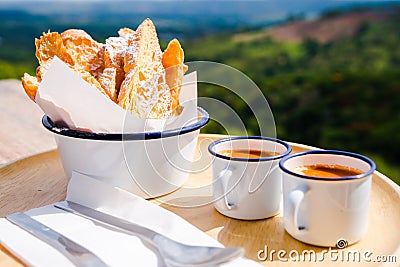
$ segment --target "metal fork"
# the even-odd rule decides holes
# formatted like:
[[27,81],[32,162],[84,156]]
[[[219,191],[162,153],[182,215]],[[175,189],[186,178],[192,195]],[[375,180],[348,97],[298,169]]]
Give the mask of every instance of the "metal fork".
[[68,201],[57,203],[54,206],[65,211],[78,215],[93,221],[103,223],[137,235],[155,246],[163,258],[166,265],[176,267],[188,266],[199,267],[208,266],[206,267],[216,266],[233,260],[244,255],[244,249],[231,247],[227,248],[188,245],[180,243],[154,231],[126,220],[112,216],[76,203]]

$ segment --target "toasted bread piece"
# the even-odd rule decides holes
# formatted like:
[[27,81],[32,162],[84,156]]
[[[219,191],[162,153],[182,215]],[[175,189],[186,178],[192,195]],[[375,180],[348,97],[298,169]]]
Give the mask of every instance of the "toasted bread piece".
[[181,89],[183,76],[187,70],[187,66],[183,64],[184,60],[184,52],[178,40],[173,38],[169,43],[166,49],[163,53],[162,58],[162,64],[166,71],[166,81],[171,91],[172,103],[172,111],[176,110],[179,106],[179,97]]
[[50,63],[54,56],[56,56],[66,63],[68,66],[73,67],[75,63],[72,57],[68,53],[64,45],[60,34],[56,32],[43,33],[40,39],[35,39],[36,52],[36,56],[40,65],[37,69],[37,74],[38,78],[37,78],[40,83],[42,77],[47,70]]
[[[104,78],[109,80],[112,76],[113,83],[109,84],[109,85],[113,84],[115,86],[112,88],[105,88],[107,90],[112,91],[113,100],[116,102],[119,91],[120,86],[125,76],[124,68],[124,57],[125,51],[127,47],[127,39],[120,37],[109,37],[106,41],[104,53],[104,68],[103,72],[98,79],[102,84],[104,89],[104,80]],[[100,77],[101,77],[103,81],[100,81]],[[110,70],[114,68],[116,70]]]
[[97,79],[103,88],[114,102],[117,100],[118,93],[117,80],[117,69],[112,67],[108,68],[105,68],[103,72]]
[[124,63],[124,56],[127,45],[127,41],[125,38],[119,37],[110,37],[106,39],[104,58],[104,64],[106,68],[113,67],[118,68],[122,68]]
[[[172,101],[170,89],[166,83],[165,71],[160,61],[156,61],[148,64],[139,70],[139,79],[136,84],[137,88],[137,93],[133,95],[134,110],[140,118],[157,119],[166,118],[171,114],[172,108],[171,103]],[[139,62],[138,66],[142,66]]]
[[138,55],[138,49],[137,45],[139,42],[139,34],[135,33],[137,34],[130,36],[127,40],[127,47],[125,51],[124,58],[124,70],[125,74],[128,74],[131,70],[135,68]]
[[[162,52],[159,45],[159,41],[157,35],[154,25],[150,19],[146,19],[138,28],[135,33],[135,37],[131,39],[126,54],[132,62],[129,62],[130,67],[124,70],[129,70],[125,79],[121,86],[120,92],[118,98],[118,104],[125,109],[129,109],[137,114],[141,118],[164,118],[171,114],[171,94],[169,88],[166,83],[165,71],[162,65]],[[135,50],[133,54],[129,54],[129,49]]]
[[138,41],[139,36],[136,31],[133,30],[128,28],[123,28],[118,31],[118,33],[120,37],[125,39],[126,41],[127,46],[124,53],[124,60],[123,65],[125,74],[127,74],[135,67],[137,56],[137,50],[136,45]]
[[90,73],[95,77],[96,77],[102,73],[104,66],[103,60],[104,50],[104,44],[99,43],[92,39],[92,37],[83,30],[74,29],[70,29],[65,31],[61,34],[62,40],[68,54],[75,60],[74,69],[78,69],[86,71]]
[[36,69],[36,73],[38,81],[41,82],[42,78],[47,71],[47,70],[49,66],[50,62],[42,65],[39,65]]
[[40,39],[35,39],[36,52],[35,54],[38,60],[40,65],[43,65],[47,63],[52,60],[54,56],[58,57],[62,60],[69,65],[73,66],[74,62],[71,56],[67,52],[66,48],[64,45],[60,34],[56,32],[43,33]]
[[22,84],[24,89],[26,93],[30,98],[31,100],[35,101],[35,99],[39,84],[39,82],[37,79],[37,77],[29,75],[28,73],[25,73],[23,77],[22,78]]
[[128,28],[124,27],[126,28],[121,28],[118,32],[119,36],[124,38],[127,39],[132,35],[136,34],[135,33],[135,31],[129,28]]

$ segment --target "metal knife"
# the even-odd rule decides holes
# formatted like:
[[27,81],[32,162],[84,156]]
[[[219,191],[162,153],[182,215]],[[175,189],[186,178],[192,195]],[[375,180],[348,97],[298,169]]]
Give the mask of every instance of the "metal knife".
[[132,233],[132,232],[141,236],[147,240],[151,242],[154,236],[159,234],[149,229],[135,224],[131,222],[125,220],[90,208],[71,201],[65,201],[59,202],[54,204],[55,207],[60,209],[74,214],[88,219],[96,221],[102,224],[107,224],[113,227],[115,227],[121,230],[127,231],[128,233]]
[[6,216],[6,219],[43,241],[50,245],[59,251],[69,259],[73,264],[77,266],[88,267],[100,267],[107,266],[103,261],[90,251],[73,241],[52,229],[45,225],[32,218],[25,213],[17,212]]

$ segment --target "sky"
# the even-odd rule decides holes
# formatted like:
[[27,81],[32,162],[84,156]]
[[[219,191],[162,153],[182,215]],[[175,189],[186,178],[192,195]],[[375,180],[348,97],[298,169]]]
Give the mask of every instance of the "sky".
[[[355,4],[359,5],[365,3],[369,5],[373,3],[384,2],[400,2],[400,1],[383,1],[355,0],[173,0],[71,0],[0,0],[0,10],[21,10],[38,15],[56,15],[81,14],[91,12],[100,8],[101,11],[116,14],[148,14],[154,16],[178,16],[182,15],[186,16],[190,15],[199,16],[205,15],[217,18],[223,16],[228,16],[235,17],[239,20],[245,20],[251,24],[256,24],[268,17],[270,21],[275,21],[284,19],[290,15],[296,15],[301,14],[308,18],[314,18],[322,11],[334,8]],[[127,5],[114,5],[116,1],[120,2],[124,1]],[[71,1],[77,4],[71,5]],[[226,5],[224,2],[230,2]],[[79,8],[75,5],[79,4]]]
[[[27,2],[72,2],[70,1],[77,2],[110,2],[110,0],[0,0],[0,3],[4,3]],[[218,1],[233,2],[231,1],[240,2],[295,2],[321,2],[321,0],[213,0]],[[344,0],[322,0],[325,2],[335,2],[348,3],[355,2],[353,3],[384,2],[400,2],[400,0]],[[146,2],[153,1],[153,2],[162,1],[167,2],[172,0],[112,0],[113,2],[117,1],[134,2],[142,1]],[[176,0],[174,1],[189,2],[200,2],[205,0]]]

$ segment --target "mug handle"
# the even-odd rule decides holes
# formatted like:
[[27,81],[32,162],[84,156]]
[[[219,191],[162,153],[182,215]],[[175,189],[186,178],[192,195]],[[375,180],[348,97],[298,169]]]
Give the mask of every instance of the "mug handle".
[[223,204],[223,208],[226,210],[231,210],[236,208],[237,206],[234,193],[231,187],[231,191],[229,193],[228,190],[229,190],[228,185],[231,177],[233,173],[232,170],[228,169],[223,169],[218,175],[216,179],[220,181],[222,186],[223,196],[222,202]]
[[288,197],[289,197],[290,207],[288,212],[289,216],[289,220],[288,220],[292,227],[290,228],[295,229],[296,233],[296,234],[305,233],[303,232],[308,230],[306,229],[308,228],[300,229],[301,226],[298,223],[299,212],[300,206],[304,199],[306,194],[309,190],[309,186],[303,185],[305,186],[300,186],[293,191],[290,192]]

